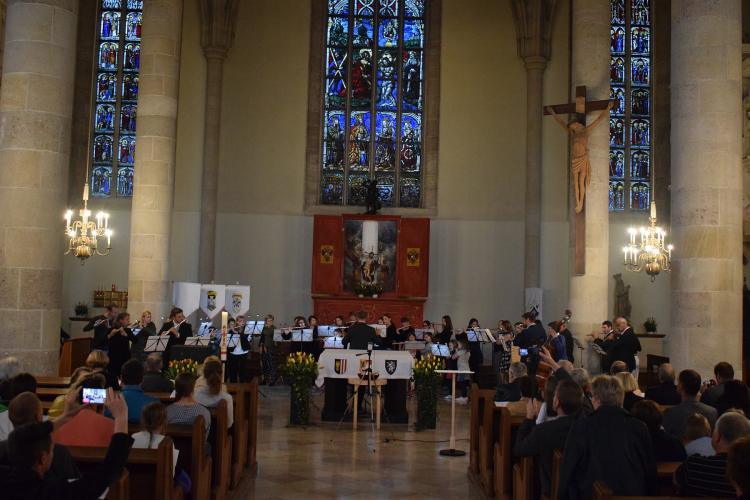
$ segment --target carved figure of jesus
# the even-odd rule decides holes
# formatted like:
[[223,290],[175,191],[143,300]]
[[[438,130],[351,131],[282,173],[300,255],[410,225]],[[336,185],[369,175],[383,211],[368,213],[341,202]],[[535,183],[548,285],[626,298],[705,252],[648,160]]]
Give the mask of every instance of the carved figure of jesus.
[[593,129],[601,122],[613,107],[614,102],[610,100],[607,107],[591,125],[585,127],[574,118],[568,126],[563,121],[554,111],[551,107],[545,108],[565,130],[571,134],[572,138],[571,167],[575,191],[576,201],[576,214],[582,211],[586,188],[590,182],[591,169],[588,146],[588,137]]

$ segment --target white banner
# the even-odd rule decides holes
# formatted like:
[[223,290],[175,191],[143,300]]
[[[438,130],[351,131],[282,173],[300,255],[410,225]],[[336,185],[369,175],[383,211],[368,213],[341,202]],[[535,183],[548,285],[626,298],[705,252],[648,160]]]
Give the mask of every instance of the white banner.
[[230,285],[225,286],[225,303],[224,308],[232,318],[237,318],[237,316],[245,316],[249,310],[250,296],[250,286]]
[[200,299],[201,285],[197,283],[179,282],[175,282],[173,292],[173,306],[182,309],[184,314],[186,317],[195,312],[199,308]]
[[[367,355],[356,356],[367,351],[342,349],[326,349],[320,356],[318,363],[319,373],[315,384],[320,387],[323,383],[325,378],[357,378],[362,367],[361,362],[368,363]],[[379,378],[390,379],[410,379],[412,375],[413,359],[410,353],[406,351],[397,351],[376,350],[372,351],[372,367],[373,373],[379,373]]]
[[539,288],[525,288],[525,312],[533,312],[538,320],[542,321],[543,289]]
[[207,316],[209,320],[213,320],[224,308],[225,300],[225,285],[209,284],[200,286],[200,308]]

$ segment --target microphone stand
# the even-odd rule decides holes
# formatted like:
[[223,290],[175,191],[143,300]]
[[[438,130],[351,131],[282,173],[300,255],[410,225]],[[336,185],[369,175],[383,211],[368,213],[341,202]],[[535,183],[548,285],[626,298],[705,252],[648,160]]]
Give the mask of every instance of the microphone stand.
[[[375,433],[375,424],[374,407],[372,399],[372,347],[371,349],[372,343],[369,344],[368,349],[365,353],[361,353],[356,355],[357,357],[367,355],[368,357],[368,366],[365,371],[365,376],[367,377],[368,385],[368,394],[370,398],[371,424],[371,431],[373,436]],[[375,452],[375,449],[372,450]]]

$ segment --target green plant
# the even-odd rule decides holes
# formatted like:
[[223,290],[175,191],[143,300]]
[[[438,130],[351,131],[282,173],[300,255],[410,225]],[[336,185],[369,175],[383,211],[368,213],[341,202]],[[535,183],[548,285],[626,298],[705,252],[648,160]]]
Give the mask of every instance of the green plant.
[[76,315],[76,316],[80,317],[84,317],[88,314],[89,310],[89,307],[87,302],[81,301],[75,304],[74,304],[73,308]]
[[418,401],[418,416],[414,426],[416,430],[422,430],[431,426],[437,419],[437,406],[438,396],[443,378],[444,374],[435,371],[445,369],[445,361],[429,354],[421,360],[414,360],[412,380],[415,381]]
[[184,372],[190,373],[197,378],[197,362],[190,359],[185,359],[183,360],[175,360],[170,362],[167,370],[165,370],[164,375],[165,378],[172,380],[176,379],[178,375]]
[[382,294],[383,290],[382,286],[377,283],[373,283],[372,285],[371,283],[371,295],[378,295]]
[[657,332],[657,327],[658,325],[656,321],[653,317],[649,317],[644,323],[643,325],[647,333],[653,333]]
[[367,283],[360,283],[356,284],[354,289],[356,294],[359,295],[370,295],[370,285]]
[[283,368],[283,371],[294,378],[292,389],[291,396],[295,401],[300,425],[304,426],[309,423],[311,398],[310,397],[310,390],[314,381],[318,375],[318,365],[313,355],[297,352],[289,355]]

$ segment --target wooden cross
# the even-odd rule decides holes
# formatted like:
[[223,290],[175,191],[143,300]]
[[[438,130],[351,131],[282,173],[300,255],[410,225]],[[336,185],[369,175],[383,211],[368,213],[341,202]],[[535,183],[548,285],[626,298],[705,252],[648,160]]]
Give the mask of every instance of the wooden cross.
[[[558,115],[575,113],[576,121],[585,127],[586,125],[586,114],[593,111],[602,110],[606,110],[611,100],[586,101],[586,86],[577,86],[576,91],[575,102],[549,106]],[[575,213],[575,262],[574,271],[576,275],[581,275],[585,274],[585,197],[584,203],[580,212]],[[551,115],[546,106],[543,111],[544,115]],[[595,122],[592,126],[596,126]]]

